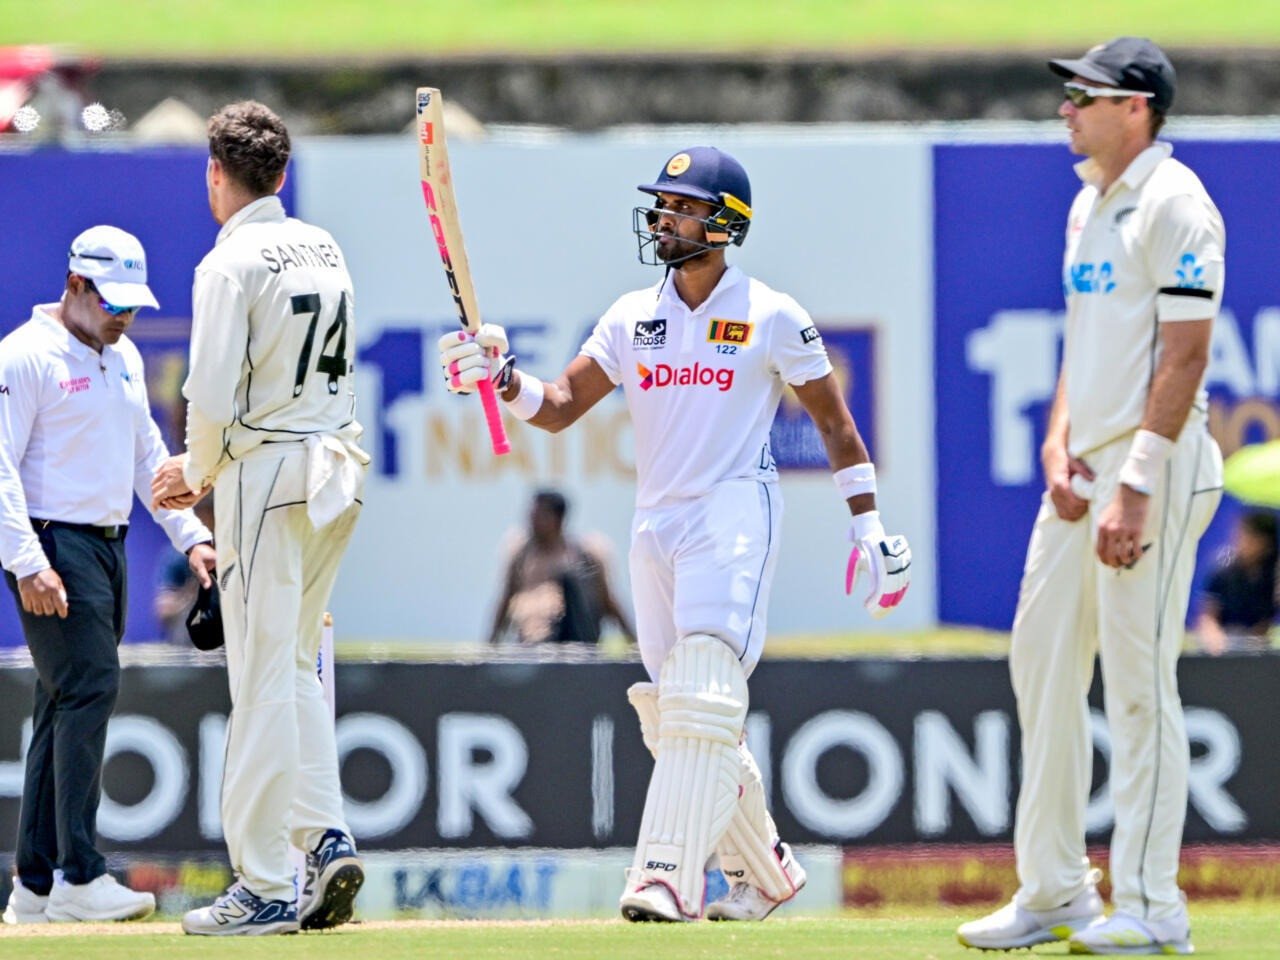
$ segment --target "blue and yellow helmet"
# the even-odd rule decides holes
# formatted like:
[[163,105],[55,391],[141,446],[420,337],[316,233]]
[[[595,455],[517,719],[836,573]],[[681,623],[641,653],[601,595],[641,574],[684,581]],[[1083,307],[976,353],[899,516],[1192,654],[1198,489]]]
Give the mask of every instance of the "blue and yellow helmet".
[[[743,244],[751,221],[751,187],[746,171],[736,159],[715,147],[697,146],[680,151],[667,160],[655,182],[637,186],[640,191],[654,195],[665,193],[688,197],[709,203],[715,208],[710,216],[700,221],[706,226],[705,250]],[[656,256],[646,260],[646,250],[650,252],[656,238],[653,228],[657,221],[656,208],[636,207],[633,216],[633,228],[640,242],[640,258],[643,263],[663,264]]]

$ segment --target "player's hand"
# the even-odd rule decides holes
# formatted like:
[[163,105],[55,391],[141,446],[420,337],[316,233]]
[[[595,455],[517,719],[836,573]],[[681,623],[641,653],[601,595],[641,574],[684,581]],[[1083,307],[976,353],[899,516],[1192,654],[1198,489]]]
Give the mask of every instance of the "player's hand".
[[886,536],[877,510],[855,515],[851,539],[855,542],[847,565],[845,586],[847,594],[852,594],[856,578],[861,571],[870,577],[870,591],[863,605],[873,617],[879,618],[886,615],[902,601],[910,582],[911,551],[905,537],[900,535]]
[[1042,462],[1050,499],[1059,518],[1071,522],[1079,520],[1087,513],[1095,475],[1087,463],[1079,458],[1071,457],[1064,445],[1055,444],[1042,449]]
[[158,503],[161,508],[169,510],[182,510],[191,508],[208,494],[212,487],[206,487],[201,490],[167,498]]
[[40,616],[56,615],[65,619],[69,613],[65,587],[58,573],[50,567],[17,580],[23,610],[33,615]]
[[187,553],[189,567],[202,587],[207,589],[212,586],[213,580],[212,578],[216,570],[216,551],[212,543],[196,543]]
[[477,383],[483,379],[491,379],[501,370],[508,347],[508,339],[504,328],[495,324],[482,324],[475,336],[462,330],[445,334],[438,342],[440,362],[448,390],[457,394],[468,394],[474,392]]
[[1101,512],[1097,532],[1096,553],[1101,563],[1117,569],[1133,567],[1152,544],[1141,541],[1151,497],[1120,483],[1114,498]]
[[151,485],[153,498],[152,509],[169,508],[169,502],[176,501],[198,491],[192,491],[188,485],[184,475],[184,468],[187,460],[186,453],[168,457],[157,470]]

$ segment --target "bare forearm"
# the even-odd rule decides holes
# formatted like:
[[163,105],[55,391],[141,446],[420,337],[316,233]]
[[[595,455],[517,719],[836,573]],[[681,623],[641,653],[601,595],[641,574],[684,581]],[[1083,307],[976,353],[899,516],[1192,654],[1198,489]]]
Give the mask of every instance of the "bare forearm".
[[1170,440],[1176,440],[1184,425],[1193,403],[1207,364],[1207,356],[1197,351],[1166,351],[1161,357],[1154,376],[1143,417],[1142,428],[1158,434]]
[[1044,444],[1045,448],[1062,449],[1066,448],[1069,435],[1069,421],[1065,387],[1065,370],[1060,373],[1049,415]]

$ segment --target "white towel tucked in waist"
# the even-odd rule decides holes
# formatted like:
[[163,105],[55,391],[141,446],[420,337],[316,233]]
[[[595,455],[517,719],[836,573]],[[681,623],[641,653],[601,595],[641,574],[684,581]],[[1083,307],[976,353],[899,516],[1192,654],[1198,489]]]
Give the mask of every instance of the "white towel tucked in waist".
[[352,442],[346,442],[332,434],[312,434],[305,439],[307,455],[306,486],[307,512],[314,529],[319,530],[334,520],[354,502],[364,466],[370,462],[370,456]]

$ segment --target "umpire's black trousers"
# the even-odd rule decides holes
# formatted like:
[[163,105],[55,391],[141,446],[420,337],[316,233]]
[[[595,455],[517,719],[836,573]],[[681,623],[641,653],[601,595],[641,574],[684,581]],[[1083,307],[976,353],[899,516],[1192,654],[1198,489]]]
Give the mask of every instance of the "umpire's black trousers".
[[[32,738],[28,750],[16,852],[17,875],[27,888],[40,896],[50,892],[55,868],[61,869],[67,883],[87,884],[105,872],[105,860],[96,848],[96,827],[107,726],[117,698],[120,672],[117,646],[123,633],[126,598],[126,564],[123,539],[107,540],[99,531],[34,522],[43,550],[66,587],[69,617],[34,616],[19,609],[23,630],[37,674],[34,698]],[[18,598],[16,579],[6,572],[8,584]]]

